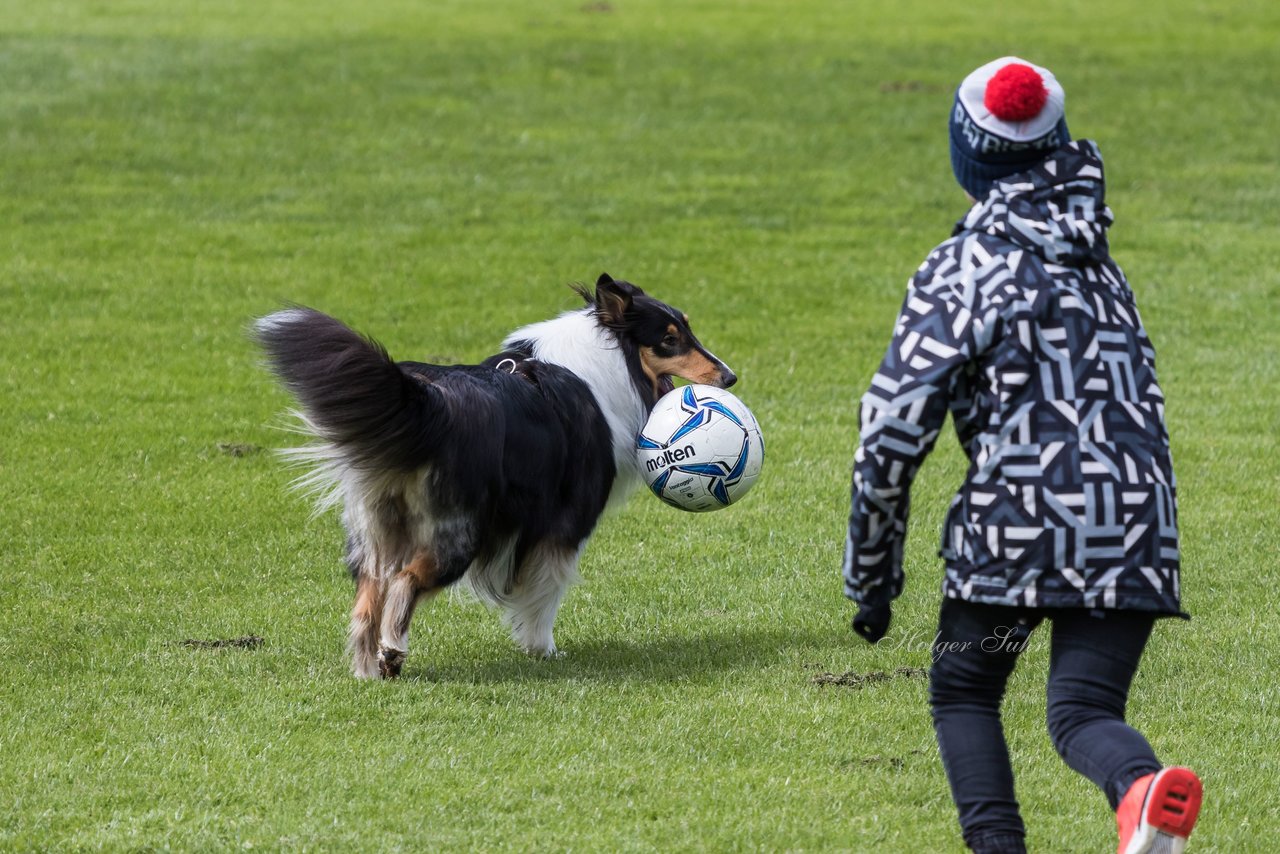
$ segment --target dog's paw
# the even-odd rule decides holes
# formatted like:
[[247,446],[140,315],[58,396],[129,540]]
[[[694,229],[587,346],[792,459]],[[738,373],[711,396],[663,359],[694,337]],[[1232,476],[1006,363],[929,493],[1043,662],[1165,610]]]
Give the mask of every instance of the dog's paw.
[[406,657],[406,651],[389,648],[380,647],[378,652],[377,659],[379,674],[383,679],[393,679],[399,676]]
[[379,662],[377,654],[371,650],[359,650],[351,657],[351,670],[354,677],[361,680],[377,678],[381,675]]
[[559,659],[565,657],[565,653],[552,644],[548,646],[522,646],[521,649],[528,656],[544,660],[550,660]]
[[352,675],[359,680],[369,680],[382,677],[380,665],[376,660],[367,665],[354,665],[352,668]]

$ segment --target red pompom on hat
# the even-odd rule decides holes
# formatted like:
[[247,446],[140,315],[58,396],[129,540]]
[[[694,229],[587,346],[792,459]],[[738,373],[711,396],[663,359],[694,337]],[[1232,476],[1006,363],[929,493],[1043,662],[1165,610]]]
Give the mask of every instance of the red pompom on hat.
[[998,119],[1008,122],[1022,122],[1033,118],[1041,112],[1049,98],[1049,92],[1041,75],[1033,67],[1018,63],[1011,63],[999,69],[987,83],[983,100],[985,107]]
[[1065,92],[1052,71],[1015,56],[1006,56],[988,62],[967,75],[957,89],[949,124],[949,132],[952,166],[959,183],[974,199],[984,199],[997,181],[1034,165],[1071,139],[1065,118]]

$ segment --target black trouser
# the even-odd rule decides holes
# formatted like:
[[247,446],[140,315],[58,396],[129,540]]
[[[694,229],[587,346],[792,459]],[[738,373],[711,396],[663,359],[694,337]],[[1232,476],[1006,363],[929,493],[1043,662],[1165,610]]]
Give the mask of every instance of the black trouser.
[[1113,810],[1135,779],[1161,768],[1146,738],[1123,721],[1129,687],[1156,615],[1134,611],[1040,610],[976,604],[946,598],[942,605],[930,676],[930,699],[938,743],[966,843],[976,852],[1000,854],[1023,852],[1025,831],[1014,792],[1014,782],[1000,716],[1000,706],[1008,678],[1035,627],[1046,617],[1052,622],[1051,655],[1047,686],[1047,726],[1055,748],[1069,766],[1090,779],[1105,792]]

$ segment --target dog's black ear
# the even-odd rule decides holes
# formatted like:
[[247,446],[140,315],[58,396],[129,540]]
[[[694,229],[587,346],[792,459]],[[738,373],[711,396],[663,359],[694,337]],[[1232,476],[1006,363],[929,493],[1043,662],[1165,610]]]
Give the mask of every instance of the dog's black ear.
[[614,328],[623,327],[626,313],[631,309],[633,297],[640,291],[628,282],[615,280],[606,273],[602,273],[596,283],[595,303],[598,314],[605,325]]

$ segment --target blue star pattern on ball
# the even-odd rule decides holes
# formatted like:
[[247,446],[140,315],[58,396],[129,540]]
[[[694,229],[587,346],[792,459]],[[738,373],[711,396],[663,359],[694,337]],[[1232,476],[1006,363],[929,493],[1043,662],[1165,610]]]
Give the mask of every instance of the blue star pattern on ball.
[[729,392],[711,386],[691,385],[670,392],[655,406],[645,427],[637,437],[637,450],[642,472],[653,493],[669,504],[686,510],[703,511],[725,507],[741,497],[751,486],[759,472],[764,448],[758,425],[749,410]]

